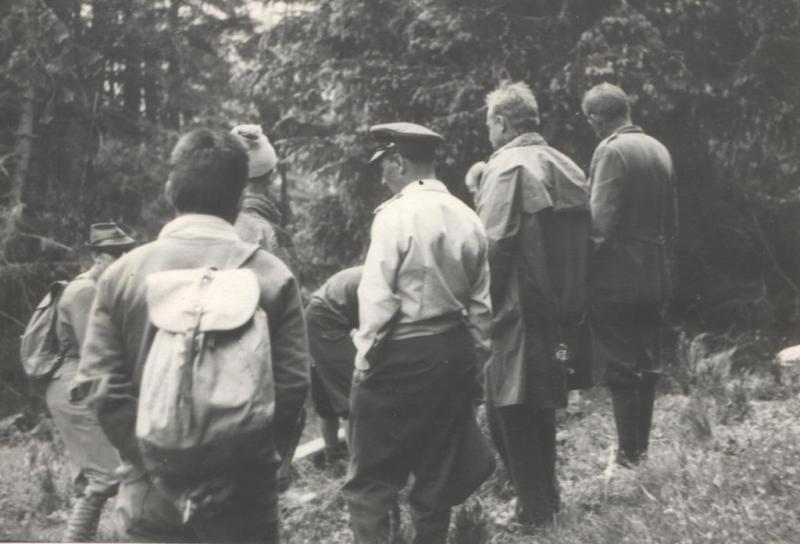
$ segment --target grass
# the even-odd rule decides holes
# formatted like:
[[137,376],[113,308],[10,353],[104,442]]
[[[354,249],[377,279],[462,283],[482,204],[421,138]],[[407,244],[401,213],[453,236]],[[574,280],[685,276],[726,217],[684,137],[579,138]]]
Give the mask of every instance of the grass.
[[[586,394],[561,415],[559,435],[559,476],[562,488],[563,508],[552,527],[534,532],[513,524],[514,495],[502,468],[464,505],[455,511],[451,527],[451,544],[501,544],[524,543],[558,544],[677,543],[763,543],[796,542],[800,525],[800,368],[731,373],[729,361],[704,355],[693,359],[684,355],[675,378],[665,380],[658,397],[649,458],[635,469],[620,468],[613,463],[615,436],[609,398],[602,389]],[[0,540],[59,541],[70,502],[69,479],[59,441],[51,437],[47,427],[25,433],[0,425]],[[296,463],[299,480],[282,496],[283,542],[290,544],[318,543],[344,544],[352,542],[345,503],[339,491],[344,465],[319,471],[310,460]],[[404,510],[397,543],[408,541],[408,514]],[[110,539],[110,517],[106,514],[101,524],[100,539]]]

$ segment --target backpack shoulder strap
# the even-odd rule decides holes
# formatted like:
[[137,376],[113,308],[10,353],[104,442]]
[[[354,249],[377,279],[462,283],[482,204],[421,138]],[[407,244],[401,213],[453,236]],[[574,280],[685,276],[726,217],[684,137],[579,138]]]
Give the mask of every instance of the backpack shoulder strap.
[[232,252],[224,269],[235,269],[240,268],[260,249],[260,245],[246,242],[239,242]]

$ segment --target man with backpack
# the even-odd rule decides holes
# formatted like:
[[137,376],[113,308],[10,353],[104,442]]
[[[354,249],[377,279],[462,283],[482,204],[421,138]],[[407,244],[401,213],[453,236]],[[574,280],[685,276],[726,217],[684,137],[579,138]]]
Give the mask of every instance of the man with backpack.
[[102,428],[119,451],[125,466],[117,502],[118,538],[125,541],[279,542],[276,471],[279,463],[273,436],[295,422],[308,388],[308,360],[302,308],[298,285],[288,268],[279,259],[255,245],[240,241],[233,226],[247,175],[247,151],[234,135],[199,128],[182,135],[172,152],[166,194],[179,216],[164,226],[157,240],[134,250],[109,268],[99,281],[75,393],[89,393]]
[[[68,390],[77,371],[89,313],[94,299],[97,280],[107,267],[122,255],[134,247],[135,241],[113,223],[98,223],[91,226],[88,246],[92,255],[93,265],[66,285],[60,295],[53,289],[45,300],[54,305],[55,315],[49,318],[54,326],[56,341],[50,368],[42,368],[45,374],[37,377],[35,370],[31,372],[32,377],[45,385],[45,400],[63,443],[74,474],[73,478],[76,495],[68,521],[64,539],[68,542],[90,541],[94,538],[104,503],[117,492],[118,480],[115,471],[120,463],[118,454],[101,430],[96,417],[85,403],[70,403]],[[36,339],[27,332],[23,340],[23,364],[26,359],[24,346],[32,342],[47,343],[47,338]]]

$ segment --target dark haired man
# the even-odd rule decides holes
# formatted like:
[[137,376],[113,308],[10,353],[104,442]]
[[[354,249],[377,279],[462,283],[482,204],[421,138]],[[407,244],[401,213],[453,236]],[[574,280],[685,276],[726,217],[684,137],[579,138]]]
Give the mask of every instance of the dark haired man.
[[[157,240],[139,247],[116,262],[100,277],[78,377],[79,391],[91,388],[93,404],[103,430],[118,450],[126,468],[117,499],[118,537],[125,541],[278,542],[278,519],[276,473],[278,462],[272,434],[295,422],[308,388],[308,361],[302,309],[297,283],[288,268],[270,253],[240,241],[232,224],[237,215],[240,196],[247,178],[247,151],[234,135],[199,128],[183,135],[172,151],[166,194],[179,215],[162,229]],[[275,410],[272,428],[264,434],[261,446],[244,452],[236,470],[215,476],[224,494],[212,497],[215,488],[198,481],[196,489],[206,490],[217,506],[191,515],[179,510],[170,494],[144,470],[135,434],[138,392],[144,363],[156,332],[148,317],[145,280],[150,274],[168,270],[214,267],[221,269],[240,266],[254,271],[260,286],[260,305],[268,315],[275,393]],[[201,505],[207,497],[203,494],[195,501]]]
[[109,265],[135,246],[135,241],[114,223],[99,223],[91,225],[88,246],[91,252],[93,264],[88,270],[78,275],[66,286],[58,303],[56,331],[63,362],[55,371],[48,382],[45,397],[47,405],[63,443],[74,474],[73,478],[76,495],[68,521],[65,536],[67,542],[93,541],[103,507],[107,499],[116,493],[118,481],[115,471],[120,462],[117,452],[102,431],[95,416],[85,402],[70,403],[69,390],[78,367],[89,314],[94,300],[97,280]]
[[494,470],[492,456],[475,421],[474,406],[480,352],[487,352],[491,314],[486,237],[478,216],[435,179],[434,152],[442,137],[429,129],[409,122],[373,126],[370,130],[380,146],[370,161],[380,163],[382,181],[396,195],[376,210],[369,247],[359,288],[359,329],[353,340],[357,349],[350,415],[351,464],[344,490],[348,502],[355,541],[360,544],[387,542],[391,533],[391,513],[410,473],[415,479],[408,495],[415,532],[414,543],[445,543],[452,506],[465,500]]
[[670,154],[662,144],[631,123],[629,99],[622,89],[604,82],[585,93],[582,106],[589,123],[601,141],[593,156],[590,173],[592,228],[592,255],[590,265],[591,310],[594,347],[594,360],[611,392],[618,435],[618,463],[637,463],[647,452],[653,411],[656,381],[661,368],[660,338],[664,305],[670,294],[668,261],[676,228],[676,202],[674,172]]
[[486,370],[487,412],[491,434],[517,491],[517,520],[534,526],[550,523],[561,505],[556,474],[556,442],[555,409],[566,405],[570,359],[579,356],[580,324],[585,310],[585,280],[589,225],[588,194],[584,174],[572,160],[548,145],[538,132],[539,112],[535,96],[525,83],[504,84],[487,96],[487,125],[490,141],[495,150],[486,164],[475,204],[489,237],[492,303],[494,310],[493,353]]

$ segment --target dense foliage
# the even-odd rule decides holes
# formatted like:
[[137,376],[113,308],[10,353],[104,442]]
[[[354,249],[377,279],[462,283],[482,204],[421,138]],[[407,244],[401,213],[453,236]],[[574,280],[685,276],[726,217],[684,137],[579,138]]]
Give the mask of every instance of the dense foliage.
[[[448,141],[440,156],[440,175],[457,195],[468,199],[461,180],[469,164],[490,154],[484,123],[483,97],[502,79],[526,80],[535,90],[543,113],[543,136],[586,168],[596,141],[579,112],[580,97],[590,85],[605,80],[619,83],[635,98],[634,119],[670,147],[678,167],[681,229],[675,310],[680,318],[725,327],[788,321],[797,314],[800,238],[798,124],[800,117],[800,0],[320,0],[264,2],[269,20],[253,19],[259,2],[212,0],[9,0],[0,6],[0,262],[16,264],[0,269],[0,285],[26,285],[24,299],[19,289],[0,289],[0,330],[5,354],[14,353],[13,339],[47,280],[61,274],[46,263],[76,260],[90,222],[118,220],[144,240],[153,237],[170,212],[160,197],[169,149],[180,131],[197,124],[228,128],[236,123],[260,121],[277,145],[285,164],[285,198],[293,207],[287,227],[293,236],[302,283],[311,288],[329,273],[362,257],[373,207],[386,196],[367,164],[369,124],[394,120],[418,121],[443,133]],[[16,373],[16,361],[4,358],[7,378]]]

